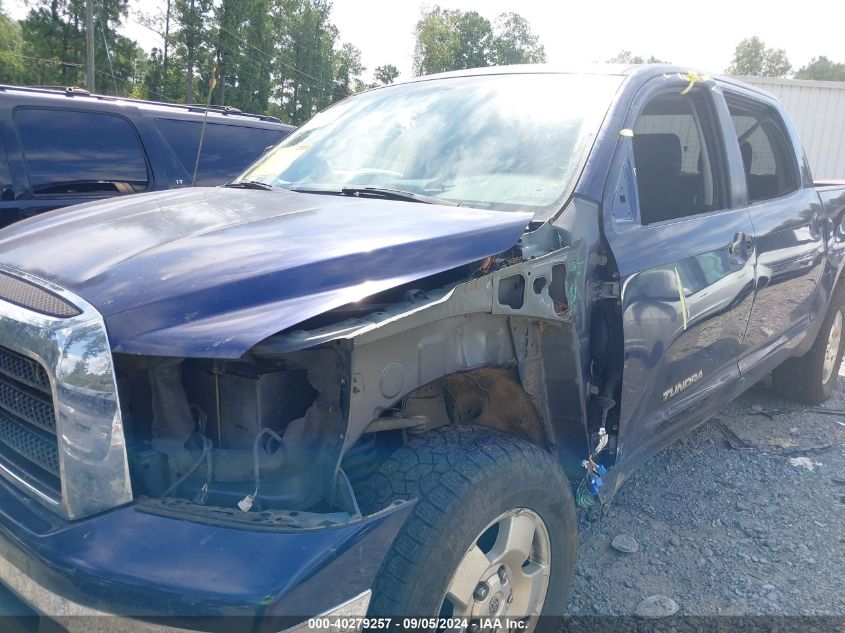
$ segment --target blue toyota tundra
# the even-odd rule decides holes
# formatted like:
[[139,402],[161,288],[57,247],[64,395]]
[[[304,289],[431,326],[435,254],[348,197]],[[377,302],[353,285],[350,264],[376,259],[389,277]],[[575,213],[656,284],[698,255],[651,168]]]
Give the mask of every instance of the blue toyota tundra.
[[109,627],[214,629],[236,617],[241,630],[327,629],[393,626],[477,630],[488,617],[520,618],[529,627],[565,611],[576,560],[576,505],[608,503],[632,469],[770,373],[780,392],[803,402],[822,402],[836,385],[843,349],[845,185],[814,183],[794,126],[775,97],[728,77],[711,78],[679,67],[646,65],[567,72],[546,67],[490,68],[420,78],[350,97],[316,116],[226,186],[147,193],[86,204],[24,220],[0,233],[0,580],[32,608],[72,629],[80,616],[113,614]]

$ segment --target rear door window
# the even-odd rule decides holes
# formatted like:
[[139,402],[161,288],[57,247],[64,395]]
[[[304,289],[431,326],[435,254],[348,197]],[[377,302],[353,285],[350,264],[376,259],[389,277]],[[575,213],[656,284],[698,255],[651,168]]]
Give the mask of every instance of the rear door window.
[[[223,184],[237,176],[262,154],[267,147],[276,143],[285,136],[283,131],[214,123],[207,123],[202,146],[196,184],[203,186],[211,186]],[[171,148],[189,177],[193,174],[202,127],[202,122],[167,119],[156,119],[156,125]]]
[[104,113],[42,108],[17,108],[14,113],[14,119],[18,132],[33,194],[39,196],[103,195],[144,191],[147,187],[149,179],[145,155],[136,131],[131,123],[122,116]]
[[795,153],[780,115],[772,108],[765,104],[725,92],[725,97],[734,126],[742,157],[748,191],[749,201],[753,203],[780,197],[798,189],[800,183]]

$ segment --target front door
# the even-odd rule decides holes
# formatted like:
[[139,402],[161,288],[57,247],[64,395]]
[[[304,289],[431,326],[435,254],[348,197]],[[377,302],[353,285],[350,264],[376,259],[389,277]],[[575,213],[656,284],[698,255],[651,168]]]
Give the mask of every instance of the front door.
[[611,213],[604,216],[606,235],[620,273],[620,289],[624,336],[624,376],[621,399],[617,468],[622,473],[632,470],[668,442],[727,401],[739,375],[738,356],[751,311],[754,289],[754,233],[747,210],[738,206],[730,186],[730,173],[713,92],[704,86],[684,94],[668,80],[631,113],[632,137],[620,147],[626,156]]

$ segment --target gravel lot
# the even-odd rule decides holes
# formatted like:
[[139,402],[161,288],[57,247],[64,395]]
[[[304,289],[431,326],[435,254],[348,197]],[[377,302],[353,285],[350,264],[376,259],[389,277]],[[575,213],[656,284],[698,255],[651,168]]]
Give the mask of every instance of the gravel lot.
[[[845,415],[820,414],[781,399],[763,382],[754,387],[714,418],[651,460],[624,484],[605,515],[597,507],[579,513],[579,559],[569,614],[578,616],[635,614],[642,600],[653,595],[667,596],[678,605],[678,616],[738,615],[845,616]],[[845,412],[845,375],[841,371],[836,394],[823,408]],[[610,542],[621,534],[635,539],[637,552],[623,554],[612,547]],[[795,457],[809,467],[795,465]]]

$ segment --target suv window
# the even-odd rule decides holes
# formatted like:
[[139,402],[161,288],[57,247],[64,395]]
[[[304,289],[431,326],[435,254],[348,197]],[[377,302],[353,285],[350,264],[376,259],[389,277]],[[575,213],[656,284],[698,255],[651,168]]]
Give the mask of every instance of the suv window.
[[[223,184],[238,175],[262,154],[265,148],[276,143],[284,137],[284,132],[259,128],[212,123],[208,123],[203,141],[196,185],[209,186]],[[192,176],[202,127],[202,122],[167,119],[156,119],[155,123],[165,140],[169,144],[188,176]]]
[[675,93],[659,94],[648,103],[638,117],[634,126],[633,147],[641,219],[643,224],[675,219],[724,208],[726,197],[720,147],[715,141],[712,106],[707,95],[698,89],[685,96]]
[[742,157],[748,191],[749,201],[753,203],[782,196],[797,189],[799,184],[795,154],[782,120],[778,113],[767,105],[734,95],[726,93],[725,97],[734,126]]
[[13,115],[20,139],[33,195],[77,195],[131,193],[145,190],[148,183],[148,174],[144,151],[133,125],[121,116],[111,114],[42,108],[18,108]]

